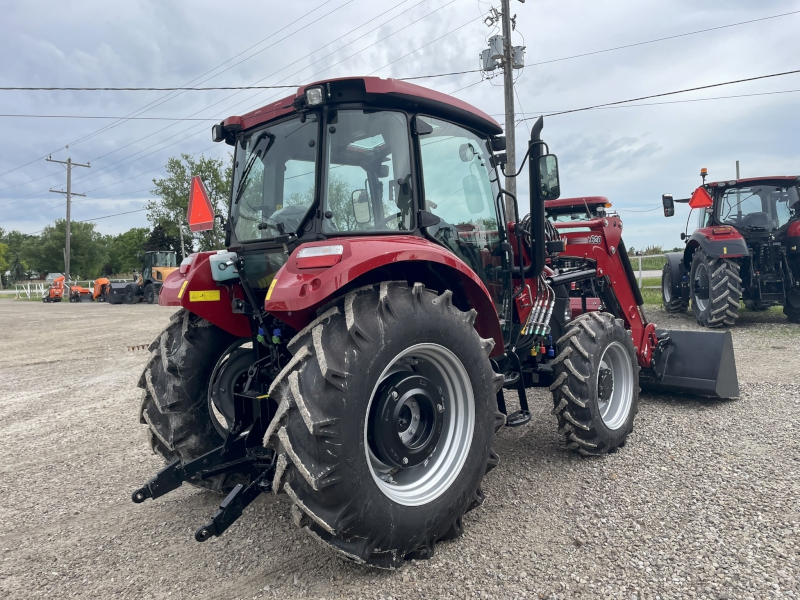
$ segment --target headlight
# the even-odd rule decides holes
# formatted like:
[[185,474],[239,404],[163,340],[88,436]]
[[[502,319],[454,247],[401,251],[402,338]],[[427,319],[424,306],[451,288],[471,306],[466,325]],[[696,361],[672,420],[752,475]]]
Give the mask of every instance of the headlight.
[[314,86],[306,89],[305,94],[306,106],[313,106],[322,104],[324,100],[324,90],[322,86]]

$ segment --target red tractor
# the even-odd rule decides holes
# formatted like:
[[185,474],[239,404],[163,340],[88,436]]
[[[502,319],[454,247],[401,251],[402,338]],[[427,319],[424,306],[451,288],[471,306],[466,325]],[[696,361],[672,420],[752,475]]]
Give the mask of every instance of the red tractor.
[[674,216],[674,202],[687,202],[691,208],[698,210],[697,229],[689,236],[681,235],[687,246],[683,253],[668,253],[662,276],[662,299],[667,312],[685,312],[690,302],[697,322],[706,327],[734,326],[742,300],[748,309],[758,311],[780,304],[790,322],[800,323],[800,176],[775,176],[706,183],[707,169],[701,169],[703,184],[697,188],[690,198],[679,200],[668,194],[662,195],[665,216]]
[[[158,303],[181,308],[150,348],[152,353],[138,384],[144,389],[139,419],[147,426],[153,449],[168,465],[132,495],[134,503],[161,496],[185,483],[228,494],[210,521],[195,531],[198,542],[221,534],[261,492],[288,494],[295,523],[353,561],[391,568],[411,557],[431,557],[436,542],[463,534],[463,514],[483,503],[482,479],[500,460],[492,448],[498,430],[530,421],[525,387],[549,386],[560,433],[569,447],[587,456],[611,453],[626,443],[637,409],[640,384],[723,397],[739,395],[730,333],[659,331],[646,320],[622,239],[622,223],[616,215],[547,227],[543,201],[559,198],[558,163],[540,137],[541,119],[534,128],[526,156],[531,181],[530,218],[502,214],[506,192],[500,186],[505,144],[501,127],[488,115],[460,100],[405,82],[367,77],[332,80],[302,87],[294,95],[240,117],[231,117],[213,127],[213,139],[235,147],[229,215],[224,221],[227,251],[193,253],[164,281]],[[572,318],[567,287],[592,279],[605,308]],[[520,409],[508,415],[502,388],[518,391]],[[195,178],[190,206],[203,201],[203,186]]]

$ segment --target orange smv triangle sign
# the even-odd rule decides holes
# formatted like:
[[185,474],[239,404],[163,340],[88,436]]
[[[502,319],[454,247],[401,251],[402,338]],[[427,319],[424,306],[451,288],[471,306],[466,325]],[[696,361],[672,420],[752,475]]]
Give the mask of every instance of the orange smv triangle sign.
[[212,230],[214,223],[214,211],[204,184],[199,176],[192,176],[188,206],[188,221],[190,230],[194,232]]

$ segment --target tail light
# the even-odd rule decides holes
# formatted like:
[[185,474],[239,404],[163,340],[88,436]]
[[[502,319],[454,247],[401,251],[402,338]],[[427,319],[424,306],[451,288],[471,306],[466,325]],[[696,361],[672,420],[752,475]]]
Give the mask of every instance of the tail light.
[[326,245],[301,248],[296,255],[296,266],[301,269],[320,268],[326,268],[331,267],[337,264],[341,261],[344,249],[343,245]]
[[190,269],[196,257],[196,254],[191,254],[182,260],[179,267],[179,271],[181,275],[186,275]]
[[715,235],[719,235],[730,234],[732,231],[732,227],[728,226],[718,226],[720,227],[715,227],[711,230]]

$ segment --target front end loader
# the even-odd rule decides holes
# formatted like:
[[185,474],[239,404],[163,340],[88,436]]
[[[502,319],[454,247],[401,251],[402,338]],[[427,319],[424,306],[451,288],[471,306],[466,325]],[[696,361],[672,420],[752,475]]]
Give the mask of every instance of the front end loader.
[[[617,216],[593,214],[589,220],[552,225],[545,217],[545,202],[559,198],[558,163],[541,138],[542,120],[534,127],[526,155],[530,180],[529,217],[504,213],[505,197],[518,200],[499,185],[505,162],[503,130],[490,116],[458,99],[402,81],[366,77],[330,80],[300,88],[296,94],[248,114],[229,118],[212,128],[213,139],[234,147],[234,171],[227,219],[220,217],[226,234],[226,251],[192,253],[163,283],[158,303],[180,308],[150,348],[151,355],[138,383],[143,390],[140,419],[165,467],[132,495],[135,503],[157,498],[186,483],[226,495],[215,514],[194,533],[198,542],[222,534],[260,493],[287,494],[295,524],[351,561],[395,569],[409,558],[431,558],[437,541],[459,537],[464,531],[463,515],[483,503],[482,479],[500,462],[492,443],[503,426],[521,426],[531,420],[526,389],[545,385],[551,390],[558,431],[566,446],[584,455],[605,455],[625,445],[638,408],[640,382],[664,389],[726,397],[739,394],[729,334],[703,333],[695,341],[647,322],[622,239],[622,222]],[[190,205],[208,209],[189,212],[190,228],[202,228],[191,215],[205,213],[205,228],[216,222],[200,178],[193,179]],[[602,309],[574,316],[569,294],[574,289],[594,290]],[[509,411],[503,390],[517,391],[519,410]],[[721,356],[696,354],[706,345],[723,348]]]
[[106,301],[112,304],[135,304],[143,301],[149,304],[157,303],[159,293],[164,280],[177,268],[175,251],[149,251],[138,255],[142,263],[142,271],[132,282],[107,282],[104,294]]

